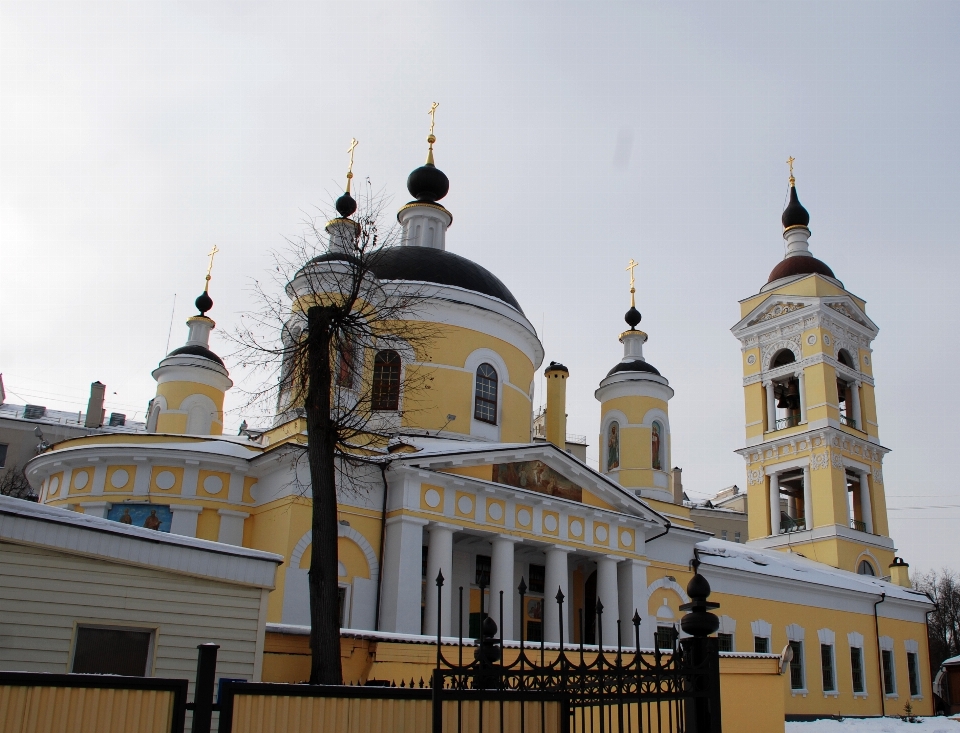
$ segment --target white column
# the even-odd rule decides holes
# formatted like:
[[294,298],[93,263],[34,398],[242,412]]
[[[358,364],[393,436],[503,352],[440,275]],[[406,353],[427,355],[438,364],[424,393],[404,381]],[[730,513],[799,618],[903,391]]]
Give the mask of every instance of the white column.
[[764,383],[766,391],[767,428],[767,432],[776,430],[776,402],[774,394],[774,386],[772,380]]
[[807,410],[805,388],[805,371],[801,369],[796,375],[798,380],[799,390],[800,412],[800,423],[807,423]]
[[565,618],[564,643],[571,641],[568,631],[570,627],[569,616],[572,605],[572,599],[569,593],[568,580],[568,563],[567,556],[571,549],[561,546],[553,546],[546,549],[545,579],[544,594],[544,638],[546,642],[559,643],[560,639],[559,610],[556,601],[557,589],[564,594],[564,614]]
[[[94,469],[93,483],[92,486],[91,495],[104,495],[105,483],[107,468],[107,464],[98,462]],[[89,513],[86,509],[85,507],[85,513]]]
[[250,515],[247,513],[233,510],[219,509],[220,523],[218,535],[218,542],[229,544],[242,547],[244,522]]
[[850,393],[851,391],[853,418],[856,429],[866,432],[862,421],[860,395],[860,388],[862,383],[859,381],[855,381],[851,386]]
[[808,465],[803,468],[804,511],[805,525],[805,529],[809,530],[813,529],[812,488],[811,483],[810,465]]
[[[437,632],[437,621],[439,613],[441,636],[451,636],[451,598],[455,590],[453,584],[452,553],[454,527],[442,524],[431,524],[428,528],[429,536],[426,583],[426,599],[423,634],[433,637]],[[444,579],[440,603],[438,607],[436,579],[439,572],[442,572]]]
[[624,647],[634,647],[636,643],[632,619],[635,612],[639,613],[641,620],[641,645],[643,645],[643,634],[645,630],[645,625],[649,625],[647,614],[646,590],[647,586],[646,575],[647,562],[629,559],[617,564],[618,581],[619,609],[621,642]]
[[619,600],[617,563],[622,558],[606,555],[597,558],[597,596],[603,605],[603,612],[601,622],[603,640],[605,645],[617,645],[617,622],[619,615]]
[[781,517],[780,504],[779,479],[778,474],[772,474],[769,478],[770,483],[769,492],[769,510],[771,522],[771,535],[776,536],[779,534]]
[[402,515],[388,519],[385,534],[383,580],[381,600],[380,629],[400,633],[421,634],[421,621],[420,616],[423,527],[427,521]]
[[859,472],[860,482],[860,504],[862,520],[865,523],[867,532],[873,534],[873,528],[872,505],[870,494],[869,476],[866,472]]
[[[203,508],[202,506],[194,505],[181,505],[171,504],[170,508],[172,515],[170,533],[190,537],[196,537],[198,517]],[[145,468],[141,466],[138,470],[138,473]]]
[[112,506],[111,502],[101,501],[96,502],[85,502],[81,505],[83,509],[83,514],[99,517],[106,518],[109,511]]
[[[490,593],[488,614],[497,622],[500,638],[513,640],[517,635],[514,630],[513,621],[513,595],[517,592],[514,586],[514,545],[519,539],[506,536],[497,536],[492,541]],[[500,591],[503,591],[503,619],[500,618]]]

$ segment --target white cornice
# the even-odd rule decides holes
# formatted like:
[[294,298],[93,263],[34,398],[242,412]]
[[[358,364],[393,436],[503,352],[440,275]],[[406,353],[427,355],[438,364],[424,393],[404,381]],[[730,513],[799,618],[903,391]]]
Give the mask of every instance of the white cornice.
[[[801,450],[807,450],[828,447],[846,450],[851,453],[855,453],[854,448],[859,447],[861,458],[879,462],[891,450],[865,439],[852,436],[848,433],[833,427],[820,427],[807,430],[735,450],[737,454],[744,458],[748,463],[763,462],[767,460],[763,457],[766,450],[774,449],[779,457],[782,448],[791,447],[791,454]],[[807,442],[807,447],[798,449],[798,445]],[[820,445],[815,445],[815,438],[820,438]],[[777,457],[768,460],[776,461]],[[760,457],[753,457],[756,453]]]

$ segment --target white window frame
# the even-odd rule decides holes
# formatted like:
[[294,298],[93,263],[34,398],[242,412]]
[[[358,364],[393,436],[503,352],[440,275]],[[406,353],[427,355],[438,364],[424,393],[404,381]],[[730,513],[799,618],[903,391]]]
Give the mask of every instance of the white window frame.
[[880,683],[881,689],[885,697],[889,699],[899,699],[898,688],[898,683],[896,671],[896,663],[894,647],[894,640],[888,636],[881,636],[879,641],[880,643],[881,657],[880,664],[883,672],[886,668],[883,662],[883,651],[888,651],[892,662],[891,667],[891,673],[893,684],[893,693],[886,693],[885,675],[881,676]]
[[[751,630],[754,637],[767,638],[767,643],[768,653],[773,653],[772,636],[772,625],[761,619],[751,622]],[[755,648],[755,641],[754,643],[754,650]]]
[[[821,629],[817,631],[821,648],[818,657],[820,663],[822,686],[823,693],[825,698],[832,697],[839,697],[839,692],[837,674],[836,654],[835,633],[829,629]],[[833,689],[829,690],[826,689],[826,682],[823,678],[822,647],[827,645],[830,649],[832,678],[830,681]]]
[[732,647],[731,652],[737,652],[736,633],[736,627],[737,623],[735,619],[726,615],[722,615],[720,618],[720,624],[718,629],[718,633],[730,634]]
[[802,683],[802,688],[794,689],[791,682],[791,696],[800,695],[805,698],[808,694],[807,675],[807,667],[805,659],[806,650],[805,639],[805,629],[797,624],[792,624],[786,627],[786,633],[788,642],[799,642],[801,651],[800,660],[800,664]]
[[[866,699],[868,696],[868,685],[864,644],[864,639],[863,635],[857,632],[851,632],[847,633],[848,645],[851,649],[856,648],[860,649],[861,676],[864,690],[860,691],[853,690],[853,694],[854,698],[862,698]],[[853,669],[851,663],[851,689],[853,689]]]
[[[915,695],[911,693],[909,698],[917,700],[923,700],[922,675],[920,671],[920,664],[919,645],[917,641],[913,640],[904,640],[904,644],[907,655],[914,655],[916,664],[915,665],[917,676],[917,687],[918,693]],[[909,656],[908,657],[907,670],[909,675],[910,668],[909,665]],[[908,678],[908,684],[911,682]]]
[[[470,375],[470,400],[469,405],[470,435],[492,441],[499,441],[503,424],[503,398],[504,390],[510,386],[508,369],[502,357],[495,351],[485,348],[481,348],[472,352],[465,360],[464,368]],[[484,363],[489,364],[497,374],[497,388],[496,425],[475,418],[476,403],[477,369]]]

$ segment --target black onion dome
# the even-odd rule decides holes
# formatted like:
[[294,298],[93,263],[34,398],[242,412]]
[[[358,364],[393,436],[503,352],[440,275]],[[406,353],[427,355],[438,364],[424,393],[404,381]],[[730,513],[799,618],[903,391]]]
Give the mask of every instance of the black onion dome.
[[660,372],[652,365],[645,361],[637,359],[632,361],[620,362],[611,369],[606,376],[608,377],[620,372],[643,372],[661,376]]
[[204,316],[206,312],[210,311],[213,306],[213,302],[206,290],[195,300],[195,304],[201,316]]
[[208,359],[217,363],[222,366],[225,366],[223,360],[213,352],[205,347],[198,345],[187,345],[176,349],[172,351],[167,355],[168,357],[179,356],[195,356]]
[[824,262],[810,255],[798,255],[785,258],[779,262],[771,272],[767,283],[788,277],[813,274],[818,274],[836,279],[832,269]]
[[428,163],[411,172],[408,177],[407,182],[408,191],[417,201],[430,203],[438,201],[446,196],[449,190],[449,178],[432,163]]
[[349,192],[345,192],[342,196],[338,198],[335,204],[336,209],[342,218],[346,218],[353,214],[357,209],[357,203]]
[[808,212],[799,201],[795,186],[790,186],[790,200],[781,217],[782,224],[785,229],[790,227],[797,226],[807,227],[809,223],[810,217]]
[[624,319],[631,329],[635,329],[642,319],[640,312],[633,306],[626,312]]
[[[432,248],[412,246],[392,246],[383,249],[371,258],[369,267],[380,280],[400,280],[425,282],[458,287],[498,299],[522,313],[519,303],[508,289],[497,277],[481,266],[463,257],[447,251]],[[341,260],[346,261],[354,260],[351,256],[339,253],[328,253],[312,259],[311,263]]]
[[556,371],[570,372],[567,367],[561,363],[555,361],[551,361],[545,372]]

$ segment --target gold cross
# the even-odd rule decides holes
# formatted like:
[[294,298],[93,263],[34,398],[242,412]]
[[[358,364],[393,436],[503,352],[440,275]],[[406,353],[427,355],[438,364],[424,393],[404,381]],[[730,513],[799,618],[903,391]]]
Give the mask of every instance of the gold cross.
[[352,169],[354,162],[354,150],[358,144],[358,140],[356,138],[352,138],[349,146],[347,152],[349,153],[350,157],[348,170],[348,174],[352,174]]
[[791,156],[786,161],[789,167],[790,177],[790,183],[792,186],[795,182],[793,168],[793,164],[796,160]]
[[631,258],[630,261],[625,269],[630,272],[630,282],[631,290],[634,290],[635,286],[634,268],[640,265]]
[[212,249],[208,254],[209,258],[210,258],[206,275],[205,279],[207,283],[205,289],[205,293],[208,288],[212,270],[214,257],[220,250],[215,244]]
[[440,103],[434,102],[431,107],[428,113],[431,117],[431,121],[429,135],[434,137],[435,112]]

